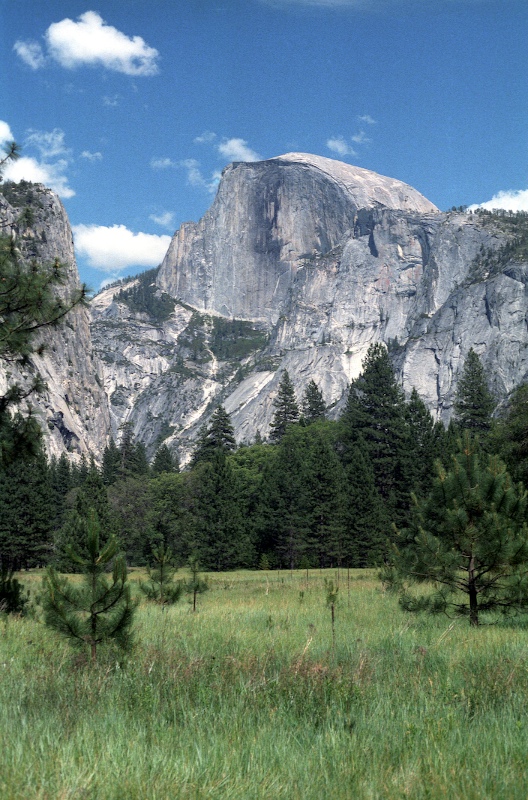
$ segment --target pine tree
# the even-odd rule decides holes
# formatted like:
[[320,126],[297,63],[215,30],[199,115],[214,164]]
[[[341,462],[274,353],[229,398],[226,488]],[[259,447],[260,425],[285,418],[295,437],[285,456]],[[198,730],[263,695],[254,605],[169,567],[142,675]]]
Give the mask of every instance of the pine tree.
[[176,473],[180,470],[178,457],[176,453],[173,454],[166,444],[162,444],[156,452],[151,468],[153,476],[157,476],[163,473]]
[[55,517],[55,507],[53,490],[47,462],[43,449],[39,446],[35,455],[30,458],[26,456],[13,460],[0,474],[0,559],[3,564],[17,568],[39,566],[48,562],[51,554],[52,534]]
[[274,407],[276,409],[270,426],[271,430],[270,435],[270,440],[274,442],[279,442],[285,434],[288,427],[293,424],[299,421],[300,414],[295,395],[295,391],[288,372],[284,369],[280,382],[277,395],[273,402]]
[[387,350],[380,342],[369,346],[363,365],[363,371],[351,385],[345,410],[341,420],[343,460],[346,466],[349,452],[353,451],[359,440],[362,440],[372,466],[377,489],[391,516],[400,525],[406,522],[409,508],[411,487],[409,433],[405,417],[405,404],[403,393],[397,384]]
[[347,503],[345,520],[347,533],[346,540],[345,565],[358,568],[375,566],[381,564],[387,553],[391,529],[391,522],[389,510],[377,490],[372,466],[365,443],[360,439],[349,453],[346,469],[347,487]]
[[311,379],[305,390],[302,402],[302,417],[306,425],[309,425],[315,422],[326,419],[326,405],[324,401],[322,393],[315,382]]
[[226,411],[224,407],[220,405],[215,411],[212,416],[209,425],[201,427],[196,446],[194,450],[191,462],[191,466],[214,458],[216,453],[220,452],[226,455],[232,452],[236,449],[236,443],[234,429],[229,415]]
[[57,568],[65,572],[75,572],[79,570],[78,563],[70,558],[69,553],[72,547],[80,553],[88,556],[84,549],[84,543],[87,539],[86,522],[91,511],[95,512],[102,530],[102,544],[106,544],[106,539],[112,536],[117,537],[118,529],[116,519],[108,500],[107,490],[103,483],[102,477],[93,461],[91,467],[87,468],[85,480],[75,493],[74,506],[64,515],[64,524],[55,536],[55,554],[54,563]]
[[210,459],[201,463],[194,469],[192,478],[193,492],[195,540],[194,554],[206,568],[219,570],[243,568],[251,566],[255,559],[254,550],[247,527],[242,515],[236,476],[228,459],[221,449],[216,449]]
[[[468,616],[472,626],[479,625],[480,613],[496,611],[507,613],[520,610],[528,606],[528,529],[525,522],[527,495],[521,484],[514,485],[503,463],[495,456],[481,456],[477,442],[467,432],[451,467],[447,472],[439,463],[430,495],[424,500],[415,502],[415,515],[409,528],[402,530],[394,561],[394,572],[386,574],[390,579],[404,584],[400,603],[409,611],[423,610],[448,612]],[[405,582],[434,583],[434,592],[415,595]]]
[[[83,555],[72,548],[69,553],[70,558],[77,562],[84,576],[84,581],[81,585],[71,582],[49,567],[43,583],[43,605],[46,625],[56,630],[78,645],[87,644],[90,648],[92,661],[96,660],[98,646],[107,640],[113,640],[125,650],[131,645],[131,627],[135,605],[131,599],[125,560],[118,553],[119,547],[116,539],[111,537],[104,546],[100,547],[100,525],[96,514],[92,509],[86,521],[86,539],[83,550],[88,555]],[[112,581],[108,580],[104,572],[113,561]]]
[[506,463],[513,479],[522,481],[524,485],[528,487],[528,384],[523,384],[515,390],[509,400],[508,406],[503,416],[499,421],[495,435],[495,446]]
[[435,423],[434,419],[414,387],[405,409],[405,415],[408,428],[409,458],[409,472],[412,489],[418,496],[423,496],[428,493],[434,476],[434,465],[436,460],[441,457],[444,444],[445,430],[442,423]]
[[105,486],[110,486],[118,479],[121,465],[121,455],[112,436],[108,444],[105,448],[103,453],[102,468],[102,478]]
[[140,582],[140,588],[147,597],[149,599],[159,604],[163,607],[167,605],[176,603],[180,599],[183,589],[181,582],[175,582],[176,567],[174,565],[172,550],[163,543],[153,548],[152,553],[154,565],[148,568],[149,582]]
[[455,414],[455,420],[462,429],[486,435],[491,430],[492,414],[496,404],[488,388],[486,375],[480,359],[472,347],[466,358],[461,376],[458,381],[454,406]]

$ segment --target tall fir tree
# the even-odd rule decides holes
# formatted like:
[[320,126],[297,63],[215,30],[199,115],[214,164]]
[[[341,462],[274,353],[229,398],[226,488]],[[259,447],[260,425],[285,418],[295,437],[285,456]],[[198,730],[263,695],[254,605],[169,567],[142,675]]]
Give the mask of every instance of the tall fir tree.
[[270,427],[270,440],[273,442],[279,442],[285,434],[288,427],[293,424],[299,421],[300,415],[299,408],[296,400],[294,387],[288,372],[284,370],[280,381],[277,395],[272,404],[276,408]]
[[455,421],[461,429],[466,430],[486,436],[490,432],[492,423],[492,414],[496,404],[489,389],[485,372],[479,357],[472,347],[466,357],[461,375],[458,380],[454,405]]
[[255,560],[254,547],[249,534],[249,529],[242,515],[235,473],[227,457],[221,449],[216,449],[214,454],[210,459],[199,464],[193,471],[195,544],[194,554],[205,568],[217,570],[233,569],[252,566]]
[[151,467],[152,476],[158,476],[164,473],[178,473],[180,469],[179,461],[177,453],[173,453],[166,444],[162,444],[156,451]]
[[192,458],[191,462],[191,466],[215,458],[217,453],[221,452],[226,455],[232,452],[236,449],[236,443],[234,429],[229,415],[221,404],[215,411],[211,417],[209,425],[202,426]]
[[435,421],[414,387],[405,409],[405,415],[408,428],[410,482],[412,490],[419,496],[425,496],[430,489],[434,474],[434,462],[441,457],[445,444],[445,430],[442,423]]
[[327,408],[322,394],[315,381],[311,380],[306,387],[303,397],[301,406],[302,410],[302,418],[307,425],[326,419]]
[[362,438],[373,469],[376,487],[389,512],[397,524],[402,524],[407,520],[410,503],[411,486],[409,433],[405,417],[405,403],[403,393],[397,384],[387,350],[383,344],[377,342],[369,347],[363,365],[363,371],[351,385],[345,410],[341,420],[343,458],[347,463],[349,453]]
[[102,467],[102,475],[103,483],[107,486],[112,485],[118,478],[120,473],[121,459],[121,455],[113,437],[111,437],[103,452]]
[[0,559],[3,565],[16,568],[41,566],[49,562],[52,546],[52,535],[55,512],[54,497],[50,474],[45,454],[40,446],[33,457],[22,456],[14,460],[0,472]]

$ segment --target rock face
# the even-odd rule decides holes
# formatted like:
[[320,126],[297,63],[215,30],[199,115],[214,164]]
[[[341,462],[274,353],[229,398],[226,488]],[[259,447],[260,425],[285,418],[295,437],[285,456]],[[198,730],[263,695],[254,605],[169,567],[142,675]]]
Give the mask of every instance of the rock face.
[[359,209],[392,208],[424,213],[438,210],[414,189],[400,182],[362,169],[321,157],[293,153],[268,161],[232,164],[226,168],[213,205],[200,222],[184,224],[173,239],[159,274],[158,283],[161,289],[199,309],[231,317],[276,323],[291,286],[304,260],[313,254],[327,253],[340,242],[347,231],[353,231]]
[[[220,401],[231,415],[239,440],[251,441],[258,430],[265,438],[273,412],[273,401],[283,369],[289,370],[300,398],[307,383],[315,379],[335,417],[343,406],[350,380],[357,376],[370,342],[386,342],[405,392],[415,386],[434,414],[445,421],[450,418],[457,377],[471,346],[480,354],[493,379],[492,387],[499,399],[506,395],[528,375],[528,338],[526,325],[528,265],[505,256],[502,249],[511,236],[500,222],[462,213],[441,214],[429,201],[407,185],[345,164],[303,154],[291,154],[264,162],[233,164],[226,168],[213,205],[200,222],[184,224],[176,234],[151,289],[175,298],[174,311],[166,322],[154,325],[147,313],[132,318],[127,305],[103,294],[94,303],[94,330],[98,349],[105,362],[105,384],[110,395],[114,425],[128,418],[151,450],[162,440],[177,447],[184,459],[200,426]],[[121,342],[109,357],[109,318],[119,321]],[[237,329],[236,320],[245,320],[245,330]]]
[[[92,351],[89,309],[76,307],[59,327],[41,334],[47,348],[42,356],[33,356],[29,372],[39,372],[47,385],[47,389],[40,397],[32,397],[31,401],[41,421],[48,453],[59,456],[63,451],[76,454],[102,453],[110,430],[110,421],[107,397],[103,389],[103,376],[101,364]],[[71,228],[64,208],[58,197],[43,186],[22,183],[5,190],[10,202],[0,195],[0,218],[3,233],[13,237],[25,262],[34,260],[43,264],[53,263],[57,257],[66,269],[66,281],[61,291],[66,296],[79,286],[79,278],[75,261]],[[6,388],[6,375],[0,371],[0,392]],[[30,222],[22,224],[20,218],[23,211]]]
[[[151,456],[163,441],[176,449],[185,462],[199,429],[220,402],[231,415],[239,441],[251,441],[258,431],[266,438],[282,370],[288,369],[300,399],[310,379],[318,384],[334,418],[343,407],[351,379],[358,375],[369,344],[380,340],[386,344],[405,392],[415,387],[438,419],[449,420],[458,377],[471,346],[482,358],[498,400],[528,378],[528,265],[518,235],[528,242],[528,220],[521,231],[505,218],[453,212],[443,214],[411,187],[374,173],[314,156],[291,154],[262,162],[227,166],[212,207],[198,223],[186,223],[175,235],[161,268],[100,293],[91,303],[92,352],[86,312],[80,309],[51,346],[40,368],[51,387],[40,408],[49,429],[51,449],[91,450],[100,456],[110,430],[117,439],[120,425],[127,420]],[[27,234],[18,233],[22,246],[44,259],[58,256],[71,267],[71,281],[77,280],[68,224],[58,200],[41,187],[42,215]],[[4,218],[15,219],[15,210],[4,205]]]

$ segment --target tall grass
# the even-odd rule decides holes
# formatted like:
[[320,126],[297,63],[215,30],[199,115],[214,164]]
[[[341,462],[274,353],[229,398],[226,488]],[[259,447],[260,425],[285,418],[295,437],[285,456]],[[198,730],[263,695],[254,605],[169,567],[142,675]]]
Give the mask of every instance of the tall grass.
[[337,579],[335,572],[292,573],[241,572],[209,576],[210,591],[199,597],[196,615],[185,600],[167,610],[143,603],[136,614],[136,647],[126,659],[108,649],[94,667],[85,653],[73,650],[36,619],[0,619],[0,797],[90,800],[167,800],[175,798],[298,798],[304,800],[327,798],[479,798],[526,798],[528,671],[527,630],[519,623],[471,630],[466,622],[453,624],[445,618],[409,617],[399,610],[394,596],[384,593],[371,571],[353,571],[350,582],[341,574],[334,646],[323,578]]

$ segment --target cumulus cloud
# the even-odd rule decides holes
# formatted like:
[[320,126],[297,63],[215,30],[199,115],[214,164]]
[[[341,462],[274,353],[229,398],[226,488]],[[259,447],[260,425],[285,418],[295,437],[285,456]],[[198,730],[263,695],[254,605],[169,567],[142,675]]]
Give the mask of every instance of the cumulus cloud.
[[89,161],[94,162],[102,160],[103,157],[101,152],[98,151],[93,153],[87,150],[81,152],[81,157]]
[[25,41],[17,40],[13,48],[24,63],[35,70],[41,68],[45,65],[46,61],[41,45],[37,42],[33,41]]
[[26,137],[25,142],[26,146],[34,147],[39,151],[42,158],[54,158],[58,156],[69,156],[71,151],[65,146],[65,135],[63,130],[57,128],[49,132],[34,130],[29,130]]
[[8,124],[4,121],[0,119],[0,147],[14,140],[14,137]]
[[107,107],[115,107],[119,105],[119,103],[121,96],[117,94],[111,96],[105,95],[103,98],[103,104]]
[[216,133],[209,131],[205,131],[204,133],[196,137],[193,141],[194,144],[199,144],[210,143],[216,139]]
[[469,207],[469,210],[474,210],[481,208],[488,210],[499,209],[509,210],[514,212],[519,211],[528,211],[528,190],[510,190],[506,191],[500,191],[489,200],[480,204],[475,204]]
[[248,162],[261,160],[261,156],[249,147],[247,142],[241,138],[230,138],[232,139],[227,139],[220,143],[217,148],[219,153],[230,161],[237,161]]
[[68,184],[68,178],[64,173],[68,166],[68,162],[64,159],[60,159],[53,163],[39,162],[35,158],[24,156],[15,161],[8,164],[4,170],[4,178],[11,181],[16,182],[23,180],[36,183],[41,183],[50,188],[64,198],[69,198],[74,196],[75,192]]
[[186,170],[187,174],[187,181],[191,186],[204,189],[211,193],[215,192],[221,177],[221,173],[218,171],[214,171],[210,179],[207,179],[202,173],[200,166],[200,162],[195,159],[186,159],[178,163],[178,165]]
[[[45,34],[46,49],[49,57],[66,69],[72,69],[82,66],[96,66],[133,76],[151,76],[157,74],[159,70],[157,62],[159,53],[155,48],[151,47],[139,36],[130,37],[105,22],[96,11],[87,11],[78,17],[77,21],[67,18],[50,25]],[[15,51],[24,62],[34,69],[44,67],[47,60],[40,44],[32,41],[17,41],[14,47]]]
[[152,158],[150,162],[150,166],[154,169],[163,169],[174,168],[178,166],[178,163],[173,161],[169,158]]
[[149,218],[154,222],[162,227],[170,229],[174,229],[174,213],[172,212],[166,211],[159,214],[151,214]]
[[122,225],[105,226],[80,224],[73,226],[74,240],[77,252],[81,256],[85,257],[92,268],[106,272],[115,272],[130,267],[155,267],[163,260],[171,240],[171,236],[165,235],[158,236],[144,233],[134,233]]
[[363,115],[358,115],[357,118],[358,121],[369,125],[373,125],[377,124],[377,121],[367,114]]
[[356,144],[366,144],[371,142],[371,139],[367,137],[364,131],[358,131],[360,132],[356,134],[351,137],[351,140]]
[[327,140],[326,145],[332,152],[342,157],[350,155],[357,155],[353,148],[347,143],[343,136],[335,136],[337,137],[332,137]]

